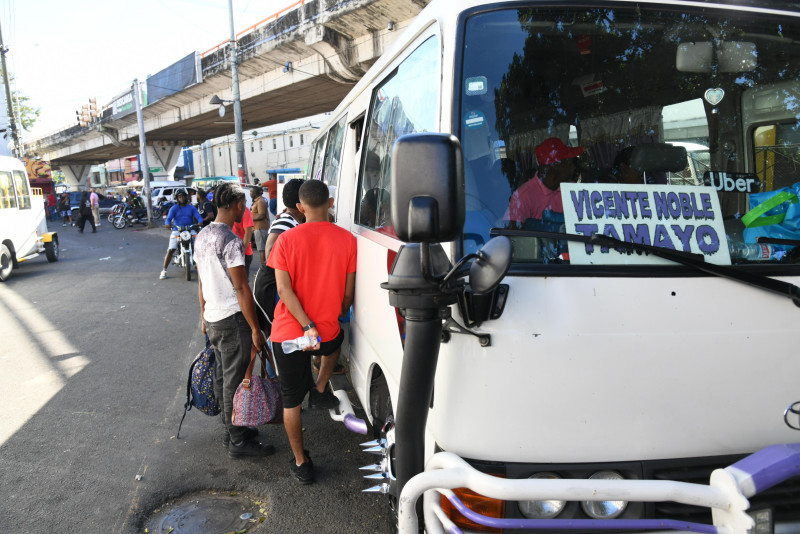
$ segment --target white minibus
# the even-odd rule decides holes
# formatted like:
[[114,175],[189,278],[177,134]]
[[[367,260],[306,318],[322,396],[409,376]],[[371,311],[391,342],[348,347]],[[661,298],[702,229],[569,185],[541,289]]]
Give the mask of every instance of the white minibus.
[[47,228],[44,199],[41,190],[32,190],[29,185],[25,165],[17,159],[6,156],[0,156],[0,281],[6,281],[19,264],[35,257],[44,252],[49,262],[56,262],[59,256],[58,237],[56,232],[49,232]]
[[540,1],[432,0],[338,106],[315,142],[310,174],[336,188],[335,222],[357,236],[358,254],[355,300],[342,359],[358,403],[349,401],[340,378],[331,382],[342,404],[331,414],[355,431],[368,431],[353,406],[361,405],[377,438],[365,444],[370,492],[384,494],[397,510],[400,532],[507,532],[596,531],[800,532],[800,359],[795,352],[800,314],[800,183],[800,15],[796,4],[777,1]]

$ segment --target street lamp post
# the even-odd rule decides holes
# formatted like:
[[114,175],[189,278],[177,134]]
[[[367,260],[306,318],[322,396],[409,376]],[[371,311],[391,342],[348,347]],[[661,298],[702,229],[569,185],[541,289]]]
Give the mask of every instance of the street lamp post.
[[150,171],[148,158],[142,107],[140,87],[138,79],[134,79],[132,86],[133,99],[135,104],[137,121],[139,133],[140,167],[140,171],[144,186],[145,205],[146,207],[149,227],[155,226],[152,215],[152,201],[150,189]]
[[233,0],[229,0],[229,12],[231,39],[231,52],[232,56],[231,61],[232,85],[234,108],[234,118],[235,128],[238,175],[239,180],[242,185],[246,185],[246,174],[243,139],[242,134],[242,114],[239,87],[238,60],[237,43],[235,33],[233,15]]

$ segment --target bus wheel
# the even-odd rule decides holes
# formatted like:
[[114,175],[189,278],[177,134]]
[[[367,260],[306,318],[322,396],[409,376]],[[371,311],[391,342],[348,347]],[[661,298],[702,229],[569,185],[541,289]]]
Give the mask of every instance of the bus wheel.
[[57,238],[54,238],[53,240],[44,244],[46,256],[48,262],[54,262],[58,261],[59,257],[59,246]]
[[13,257],[10,251],[6,245],[0,244],[0,281],[6,281],[11,275],[13,271],[14,267],[14,262]]

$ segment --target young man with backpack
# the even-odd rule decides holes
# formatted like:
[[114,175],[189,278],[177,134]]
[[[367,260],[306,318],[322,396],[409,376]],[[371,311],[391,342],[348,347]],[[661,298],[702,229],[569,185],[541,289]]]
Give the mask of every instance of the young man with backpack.
[[[308,393],[310,407],[329,409],[338,407],[338,398],[325,388],[338,359],[343,333],[339,325],[339,318],[345,316],[353,302],[356,264],[356,240],[350,232],[329,222],[328,211],[333,203],[326,184],[318,180],[308,180],[299,189],[300,210],[305,216],[305,223],[280,234],[269,256],[268,265],[274,268],[278,293],[281,299],[276,308],[271,337],[284,408],[284,425],[293,453],[290,459],[290,472],[302,485],[314,482],[314,467],[308,451],[304,449],[302,431],[301,404]],[[302,336],[321,339],[304,351],[284,353],[280,342],[296,339]],[[316,382],[312,379],[310,355],[322,355],[322,364]]]
[[233,397],[237,388],[244,378],[250,361],[252,347],[263,351],[265,342],[258,323],[253,298],[245,270],[244,243],[231,231],[234,223],[241,222],[246,206],[245,192],[237,184],[225,183],[216,190],[213,201],[219,211],[216,220],[200,231],[195,240],[195,256],[198,274],[202,329],[215,349],[216,367],[214,386],[215,395],[222,409],[222,417],[227,431],[223,440],[231,457],[262,457],[274,453],[274,446],[257,441],[258,430],[246,427],[234,426],[232,422]]

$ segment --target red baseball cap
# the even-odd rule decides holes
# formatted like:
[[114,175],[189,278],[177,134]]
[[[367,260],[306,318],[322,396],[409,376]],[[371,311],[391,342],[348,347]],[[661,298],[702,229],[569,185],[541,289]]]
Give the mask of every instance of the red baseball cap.
[[539,165],[550,165],[566,159],[578,157],[584,153],[584,147],[568,147],[558,138],[552,137],[547,139],[535,148],[536,157]]

